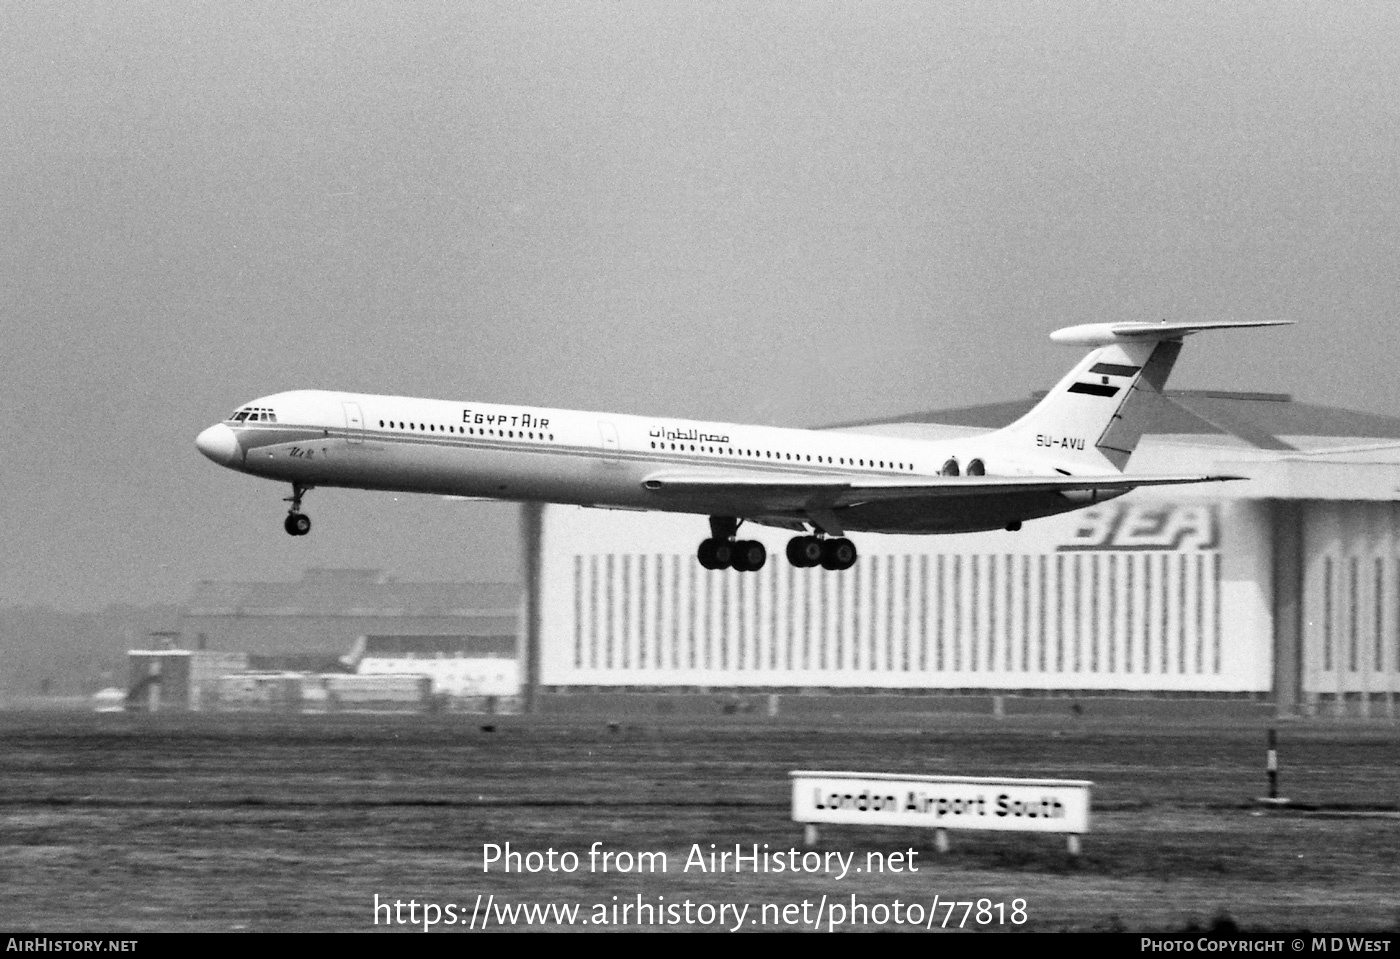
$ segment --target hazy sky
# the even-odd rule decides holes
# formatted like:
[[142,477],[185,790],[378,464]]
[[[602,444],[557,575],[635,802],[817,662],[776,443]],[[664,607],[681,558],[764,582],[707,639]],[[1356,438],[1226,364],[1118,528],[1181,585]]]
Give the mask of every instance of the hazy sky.
[[1013,398],[1047,386],[1078,357],[1045,337],[1067,323],[1168,318],[1296,319],[1297,328],[1191,340],[1172,385],[1286,391],[1310,402],[1400,414],[1394,326],[1400,255],[1400,6],[1393,3],[1010,3],[508,2],[260,3],[10,1],[0,5],[0,461],[4,495],[0,603],[46,603],[67,608],[183,599],[195,579],[295,579],[306,566],[378,566],[406,579],[510,579],[518,574],[514,508],[329,489],[307,495],[314,533],[294,540],[281,530],[283,487],[216,467],[195,451],[193,436],[245,401],[284,389],[313,387],[802,426]]

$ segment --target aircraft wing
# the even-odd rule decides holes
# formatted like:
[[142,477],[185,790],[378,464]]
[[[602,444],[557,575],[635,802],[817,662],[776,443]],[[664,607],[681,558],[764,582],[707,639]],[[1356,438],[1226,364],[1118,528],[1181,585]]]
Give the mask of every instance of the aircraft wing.
[[880,501],[928,499],[1022,493],[1103,490],[1125,490],[1139,487],[1239,480],[1247,477],[1223,475],[1137,475],[1057,476],[936,476],[911,479],[888,477],[801,477],[788,474],[734,473],[687,474],[661,472],[645,478],[643,487],[660,495],[723,497],[731,496],[749,501],[758,501],[775,510],[799,509],[814,506],[833,509]]

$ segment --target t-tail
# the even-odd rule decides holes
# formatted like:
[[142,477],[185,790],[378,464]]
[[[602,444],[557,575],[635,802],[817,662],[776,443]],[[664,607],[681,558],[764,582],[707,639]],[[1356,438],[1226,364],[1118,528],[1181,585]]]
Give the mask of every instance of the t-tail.
[[1117,323],[1080,325],[1059,330],[1050,335],[1055,342],[1096,347],[1027,414],[999,432],[1015,448],[1032,452],[1075,475],[1123,472],[1142,435],[1151,425],[1154,407],[1159,401],[1187,334],[1209,330],[1286,325],[1291,321],[1206,321],[1193,323]]

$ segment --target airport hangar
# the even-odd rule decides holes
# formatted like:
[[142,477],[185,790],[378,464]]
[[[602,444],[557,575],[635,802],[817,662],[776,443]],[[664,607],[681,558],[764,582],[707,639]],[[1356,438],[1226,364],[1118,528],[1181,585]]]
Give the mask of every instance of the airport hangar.
[[308,569],[298,583],[200,581],[181,612],[177,631],[165,635],[188,651],[208,655],[210,669],[226,669],[230,673],[253,671],[324,673],[352,671],[375,674],[417,672],[432,676],[434,691],[458,695],[514,696],[519,690],[520,587],[516,584],[399,582],[375,569]]
[[[859,535],[860,561],[846,572],[793,568],[782,559],[788,531],[745,526],[743,535],[764,541],[770,560],[758,573],[703,570],[693,554],[706,528],[703,517],[531,505],[523,513],[526,566],[524,653],[528,703],[542,692],[704,690],[890,692],[1213,697],[1273,702],[1280,714],[1394,715],[1400,664],[1400,419],[1293,402],[1288,395],[1207,391],[1166,391],[1128,472],[1233,474],[1249,480],[1140,491],[1087,509],[1029,522],[1020,531],[936,536]],[[936,412],[845,428],[931,438],[973,435],[1006,425],[1034,405],[1026,401]]]

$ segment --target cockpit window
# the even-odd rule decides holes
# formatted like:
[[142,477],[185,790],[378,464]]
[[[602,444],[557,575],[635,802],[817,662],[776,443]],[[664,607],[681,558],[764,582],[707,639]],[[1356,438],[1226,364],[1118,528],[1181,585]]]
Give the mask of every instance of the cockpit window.
[[236,423],[249,422],[277,422],[276,414],[268,408],[245,408],[235,411],[228,420]]

